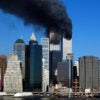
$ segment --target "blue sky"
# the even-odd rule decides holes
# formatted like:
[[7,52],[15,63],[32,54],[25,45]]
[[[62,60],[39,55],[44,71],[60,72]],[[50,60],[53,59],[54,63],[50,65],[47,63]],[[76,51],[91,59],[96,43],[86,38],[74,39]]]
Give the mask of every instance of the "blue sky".
[[[73,51],[75,60],[76,60],[80,57],[86,55],[91,55],[95,56],[100,57],[100,41],[99,43],[100,37],[100,5],[100,0],[62,0],[64,4],[66,7],[68,14],[72,21],[73,25]],[[28,44],[32,31],[35,31],[32,25],[29,25],[25,26],[23,20],[22,20],[18,18],[13,15],[5,13],[1,10],[0,11],[0,55],[3,54],[7,55],[7,57],[9,53],[12,52],[13,48],[13,45],[16,39],[21,38],[25,41],[26,44]],[[41,40],[39,39],[42,37],[44,37],[43,33],[39,32],[38,33],[40,34],[35,34],[37,39],[39,42],[39,44]],[[36,31],[35,33],[37,33]]]

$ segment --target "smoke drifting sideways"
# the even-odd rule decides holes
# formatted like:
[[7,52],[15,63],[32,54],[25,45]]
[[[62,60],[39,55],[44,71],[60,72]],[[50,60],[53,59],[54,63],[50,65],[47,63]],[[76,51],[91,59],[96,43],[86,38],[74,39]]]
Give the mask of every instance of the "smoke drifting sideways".
[[[57,44],[59,43],[62,36],[63,36],[67,39],[71,39],[72,37],[72,23],[67,13],[66,9],[61,0],[0,0],[0,9],[1,9],[6,13],[14,14],[16,16],[22,19],[26,25],[29,24],[38,25],[36,26],[42,27],[46,29],[46,36],[49,36],[52,38],[50,39],[52,44]],[[50,32],[53,32],[53,36],[51,33],[51,36],[50,36]]]

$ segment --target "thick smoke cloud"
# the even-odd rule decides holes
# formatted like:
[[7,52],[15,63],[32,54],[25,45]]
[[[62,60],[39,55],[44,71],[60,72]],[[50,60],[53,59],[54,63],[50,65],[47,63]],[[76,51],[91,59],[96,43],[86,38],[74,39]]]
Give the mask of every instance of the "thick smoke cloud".
[[66,11],[65,7],[61,1],[62,0],[0,0],[0,9],[1,9],[5,12],[13,14],[16,16],[17,16],[23,19],[26,25],[27,24],[31,24],[38,25],[42,27],[46,28],[46,32],[45,32],[47,36],[49,36],[51,31],[55,33],[54,37],[52,37],[51,42],[55,44],[57,44],[62,36],[63,36],[67,39],[71,39],[72,35],[72,25],[71,21],[66,12]]

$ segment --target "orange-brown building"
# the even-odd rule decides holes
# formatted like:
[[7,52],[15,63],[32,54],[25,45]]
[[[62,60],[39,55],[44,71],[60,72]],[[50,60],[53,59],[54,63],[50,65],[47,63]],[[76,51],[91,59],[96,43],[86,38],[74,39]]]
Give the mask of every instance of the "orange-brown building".
[[0,55],[0,91],[4,90],[3,89],[3,83],[4,75],[6,70],[7,64],[7,57],[4,55]]
[[73,87],[73,92],[79,92],[79,78],[78,77],[73,79],[73,84],[72,89]]

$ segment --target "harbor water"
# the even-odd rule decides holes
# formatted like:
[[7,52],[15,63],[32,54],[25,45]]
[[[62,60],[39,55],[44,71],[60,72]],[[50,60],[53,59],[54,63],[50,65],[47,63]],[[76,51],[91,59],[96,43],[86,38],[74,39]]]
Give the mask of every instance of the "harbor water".
[[2,96],[1,98],[0,96],[0,100],[92,100],[90,99],[95,100],[100,100],[100,98],[77,98],[79,97],[71,98],[47,98],[33,97],[27,97],[19,98],[15,98],[11,96]]

